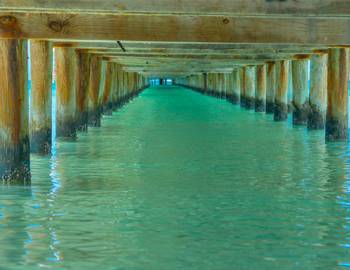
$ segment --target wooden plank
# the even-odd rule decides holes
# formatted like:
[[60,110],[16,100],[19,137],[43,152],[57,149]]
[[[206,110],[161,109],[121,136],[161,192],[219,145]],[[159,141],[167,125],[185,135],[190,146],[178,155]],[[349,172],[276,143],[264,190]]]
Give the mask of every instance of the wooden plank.
[[129,14],[125,15],[117,14],[42,12],[21,12],[15,11],[11,12],[1,11],[0,16],[0,38],[59,39],[94,40],[133,40],[156,41],[199,42],[238,43],[273,43],[322,44],[327,45],[332,44],[343,45],[350,44],[350,18],[346,17],[337,18],[323,17],[290,17],[286,18],[276,17],[266,17],[212,16],[166,15],[141,15]]
[[[328,47],[311,44],[246,44],[224,43],[204,43],[198,42],[194,43],[188,42],[184,43],[178,42],[155,42],[133,41],[121,41],[122,45],[126,49],[126,53],[131,52],[154,52],[165,53],[176,52],[180,53],[186,51],[193,50],[193,52],[224,52],[229,53],[238,50],[251,50],[264,51],[275,50],[279,51],[292,50],[304,51],[305,50],[319,50],[323,49],[327,51]],[[71,47],[83,49],[110,49],[123,52],[115,40],[108,41],[101,41],[97,40],[93,41],[67,41],[59,39],[56,39],[54,43],[54,47]]]
[[31,0],[1,0],[0,5],[3,8],[38,10],[70,10],[84,12],[92,11],[98,13],[128,13],[175,14],[226,14],[249,15],[266,15],[277,14],[286,15],[309,16],[319,15],[328,16],[341,16],[350,14],[350,6],[348,0],[309,0],[305,1],[279,0],[199,0],[192,1],[172,0],[112,0],[57,0],[53,1]]

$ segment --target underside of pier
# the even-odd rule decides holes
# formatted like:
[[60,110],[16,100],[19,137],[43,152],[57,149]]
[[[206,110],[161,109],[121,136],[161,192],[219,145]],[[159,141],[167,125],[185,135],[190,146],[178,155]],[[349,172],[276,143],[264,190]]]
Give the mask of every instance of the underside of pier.
[[[0,178],[5,182],[30,183],[30,153],[50,154],[52,141],[52,84],[57,84],[56,127],[58,137],[73,138],[77,136],[77,131],[87,131],[89,126],[99,127],[102,114],[110,114],[147,87],[152,79],[172,79],[175,83],[209,95],[222,98],[258,113],[272,113],[275,121],[285,121],[291,112],[294,125],[305,125],[309,130],[324,129],[326,141],[348,141],[348,100],[350,25],[350,4],[348,0],[310,0],[306,1],[284,0],[200,0],[192,1],[170,0],[59,0],[53,1],[31,0],[0,0],[0,135]],[[28,73],[30,74],[31,90],[30,105],[28,90]],[[28,71],[28,53],[31,64]]]

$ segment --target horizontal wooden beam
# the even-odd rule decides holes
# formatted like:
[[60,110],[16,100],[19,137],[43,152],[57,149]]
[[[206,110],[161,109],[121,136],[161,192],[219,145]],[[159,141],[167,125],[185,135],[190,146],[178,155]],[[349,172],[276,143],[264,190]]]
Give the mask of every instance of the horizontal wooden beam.
[[[255,50],[259,51],[261,50],[265,51],[274,50],[281,51],[296,50],[300,51],[309,50],[317,50],[326,49],[329,47],[312,44],[246,44],[224,43],[212,43],[198,42],[194,43],[188,42],[184,43],[180,42],[159,42],[129,41],[120,41],[122,45],[126,50],[126,52],[152,52],[156,53],[181,52],[188,51],[201,52],[233,52],[239,50]],[[117,42],[113,40],[111,41],[101,41],[97,40],[93,41],[67,41],[56,39],[53,44],[54,47],[72,47],[80,49],[113,50],[123,52]]]
[[162,14],[210,14],[214,15],[219,14],[252,15],[275,15],[318,16],[344,16],[350,14],[350,6],[348,0],[313,0],[301,1],[263,0],[198,0],[192,1],[170,0],[107,0],[57,0],[53,1],[31,0],[0,0],[0,7],[5,9],[26,10],[32,10],[71,11],[103,13],[139,13]]
[[194,42],[239,43],[253,43],[304,44],[345,45],[350,44],[350,17],[333,18],[329,17],[291,17],[285,18],[277,17],[205,16],[178,15],[115,14],[83,13],[69,12],[40,12],[0,11],[0,38],[56,39],[97,40],[128,40]]
[[[105,57],[112,57],[117,58],[122,57],[129,58],[133,57],[156,58],[175,58],[196,59],[200,58],[205,59],[235,59],[270,58],[288,58],[294,55],[299,54],[316,54],[320,52],[318,49],[316,53],[314,50],[285,50],[287,51],[270,50],[266,51],[262,50],[230,50],[230,52],[225,51],[221,52],[214,51],[214,52],[206,50],[202,51],[198,50],[194,53],[192,49],[184,52],[178,53],[169,52],[171,53],[149,52],[116,52],[112,50],[83,50],[87,53],[96,54],[101,55]],[[325,54],[328,50],[324,50]]]

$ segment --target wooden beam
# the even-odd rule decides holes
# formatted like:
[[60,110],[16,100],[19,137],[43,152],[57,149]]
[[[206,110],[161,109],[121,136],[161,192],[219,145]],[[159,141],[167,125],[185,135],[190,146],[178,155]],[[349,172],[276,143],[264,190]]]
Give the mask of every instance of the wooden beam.
[[55,11],[59,10],[102,13],[140,13],[163,14],[233,14],[242,16],[245,15],[270,15],[275,14],[287,16],[289,15],[306,16],[345,16],[350,14],[350,6],[347,0],[310,0],[306,1],[254,0],[201,0],[191,1],[169,0],[150,0],[146,1],[142,0],[77,0],[79,1],[65,0],[46,1],[38,0],[0,0],[0,6],[5,9],[46,10],[51,10]]
[[211,16],[171,15],[123,14],[109,14],[47,11],[34,12],[30,11],[4,11],[0,12],[0,38],[43,39],[48,39],[105,40],[129,40],[160,41],[195,42],[244,43],[275,43],[284,44],[288,43],[305,44],[322,44],[327,45],[331,44],[344,45],[350,44],[350,17],[292,17],[282,18],[278,16],[272,17]]

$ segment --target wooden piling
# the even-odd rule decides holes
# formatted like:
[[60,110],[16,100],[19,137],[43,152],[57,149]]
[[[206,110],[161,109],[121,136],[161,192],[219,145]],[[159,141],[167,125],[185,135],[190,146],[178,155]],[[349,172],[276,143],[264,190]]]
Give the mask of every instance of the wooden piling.
[[76,123],[78,131],[87,131],[88,125],[88,99],[89,83],[91,63],[91,54],[86,53],[82,52],[78,52],[78,65],[77,84],[76,105],[77,109],[76,114]]
[[30,183],[30,149],[28,123],[28,101],[27,78],[27,41],[2,39],[0,41],[0,68],[1,72],[0,83],[0,171],[0,180],[13,183]]
[[266,110],[266,99],[267,79],[267,70],[266,65],[258,65],[257,68],[257,86],[256,90],[255,107],[255,111],[258,112],[265,112]]
[[30,148],[32,153],[47,154],[51,152],[52,138],[52,82],[53,60],[53,50],[52,43],[48,41],[32,40],[30,43],[31,65],[31,98],[30,121]]
[[101,124],[101,111],[99,105],[99,94],[101,75],[101,69],[102,63],[101,59],[97,56],[93,55],[91,60],[90,75],[89,83],[88,100],[88,125],[94,127],[99,127]]
[[349,48],[333,48],[329,49],[328,70],[328,100],[326,122],[326,141],[344,141],[348,140],[348,103],[349,65]]
[[274,116],[274,120],[277,121],[283,121],[287,120],[288,116],[288,87],[289,73],[289,69],[290,61],[288,60],[277,61],[277,78],[278,82],[277,85],[277,89],[275,97]]
[[328,70],[328,53],[319,53],[321,54],[316,54],[311,57],[311,64],[310,87],[310,92],[309,105],[310,109],[308,119],[308,129],[312,130],[325,128],[325,122],[327,110],[327,92]]
[[275,97],[276,89],[276,63],[274,62],[268,62],[267,65],[267,80],[266,99],[266,113],[272,114],[273,112],[274,114]]
[[292,68],[293,90],[293,125],[306,125],[308,120],[308,115],[309,111],[308,100],[309,93],[308,89],[309,87],[308,83],[308,79],[309,59],[302,59],[298,60],[292,60]]
[[106,71],[106,79],[104,87],[103,98],[102,104],[103,108],[103,113],[107,115],[112,115],[113,111],[112,99],[111,98],[112,93],[113,77],[112,79],[113,73],[113,64],[112,62],[108,62],[107,64]]
[[233,93],[232,96],[232,100],[231,100],[233,104],[238,104],[240,103],[241,89],[241,84],[240,69],[235,69],[233,70],[232,79],[232,89]]
[[57,102],[56,107],[56,137],[69,137],[73,138],[76,137],[76,90],[77,68],[77,56],[75,50],[72,48],[63,48],[55,48],[55,52],[57,84],[57,89],[56,98]]
[[254,66],[246,66],[245,68],[244,66],[245,89],[244,105],[246,109],[254,109],[255,107],[255,102],[256,82],[256,67]]

